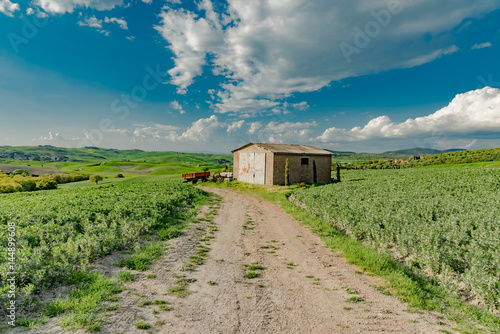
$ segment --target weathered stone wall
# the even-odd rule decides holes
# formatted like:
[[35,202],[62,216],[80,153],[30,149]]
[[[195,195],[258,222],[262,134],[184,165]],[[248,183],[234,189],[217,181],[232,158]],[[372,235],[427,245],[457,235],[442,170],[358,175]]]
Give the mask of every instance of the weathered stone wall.
[[[330,183],[331,179],[331,156],[297,155],[286,155],[276,154],[274,158],[273,175],[274,173],[273,184],[285,185],[285,167],[286,159],[289,159],[290,175],[290,184],[303,182],[308,183],[314,183],[313,165],[313,161],[316,161],[317,177],[317,183]],[[301,158],[308,158],[310,162],[306,165],[301,165]]]
[[[233,172],[233,176],[236,181],[239,177],[239,172],[240,168],[239,164],[240,152],[266,153],[265,184],[270,185],[284,185],[285,181],[285,162],[287,158],[289,159],[290,173],[290,183],[298,183],[302,182],[309,183],[314,183],[313,168],[313,161],[316,161],[317,177],[317,183],[330,183],[331,179],[331,156],[311,155],[293,155],[275,154],[261,148],[256,145],[252,145],[234,153]],[[309,163],[306,165],[301,165],[301,158],[309,158]]]

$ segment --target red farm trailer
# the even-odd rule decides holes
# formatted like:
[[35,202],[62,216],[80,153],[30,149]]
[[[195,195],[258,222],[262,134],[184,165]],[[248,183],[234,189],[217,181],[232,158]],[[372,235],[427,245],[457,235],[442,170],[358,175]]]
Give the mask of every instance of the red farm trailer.
[[197,172],[199,173],[182,174],[182,178],[184,179],[184,183],[188,183],[191,182],[194,184],[195,184],[200,180],[203,182],[207,182],[209,177],[210,177],[210,172]]

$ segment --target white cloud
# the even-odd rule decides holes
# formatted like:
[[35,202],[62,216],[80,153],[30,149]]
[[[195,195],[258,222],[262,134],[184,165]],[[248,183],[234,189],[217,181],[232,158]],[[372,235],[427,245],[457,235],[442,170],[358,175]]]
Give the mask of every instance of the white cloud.
[[138,127],[132,132],[134,137],[143,138],[152,138],[158,140],[174,140],[178,137],[176,132],[179,128],[175,126],[159,124],[154,124],[150,126],[146,126],[141,124],[137,124]]
[[[463,0],[437,2],[429,0],[414,1],[401,0],[397,8],[390,7],[387,1],[362,0],[353,2],[293,0],[269,1],[228,0],[226,13],[214,13],[211,0],[204,0],[199,4],[197,13],[181,9],[176,9],[166,6],[160,15],[162,24],[156,27],[174,54],[174,66],[169,72],[172,84],[177,85],[179,93],[185,93],[196,77],[200,76],[207,65],[215,74],[223,76],[226,80],[215,94],[215,111],[222,113],[234,112],[249,113],[265,110],[284,110],[282,101],[294,93],[316,91],[332,82],[347,78],[394,69],[418,66],[458,51],[455,42],[454,30],[467,18],[478,18],[500,7],[500,2],[493,0],[474,2]],[[346,52],[345,45],[352,47]]]
[[98,19],[94,16],[90,17],[86,17],[83,21],[78,21],[77,24],[81,26],[86,26],[98,29],[101,29],[102,27],[102,20]]
[[241,128],[245,122],[244,120],[239,120],[241,121],[236,121],[229,125],[227,129],[227,132],[230,133],[237,130],[241,129]]
[[170,103],[170,106],[174,109],[178,111],[179,111],[180,114],[185,114],[185,111],[184,111],[182,106],[178,101],[174,100],[174,101]]
[[115,23],[119,25],[121,29],[128,30],[128,26],[126,21],[122,18],[122,19],[115,18],[111,18],[105,17],[104,23]]
[[403,63],[403,67],[407,67],[409,68],[418,66],[432,61],[436,59],[440,58],[444,55],[447,55],[452,54],[458,51],[459,49],[457,46],[453,45],[449,47],[444,49],[440,49],[425,55],[418,56],[407,61]]
[[49,141],[64,140],[63,136],[59,133],[52,134],[54,133],[50,131],[48,136],[41,136],[38,138],[32,138],[33,141]]
[[262,142],[281,143],[293,143],[306,142],[310,140],[312,132],[311,128],[316,127],[318,123],[314,122],[282,122],[270,121],[264,128],[258,132],[258,140]]
[[210,118],[200,119],[192,123],[192,126],[187,129],[178,139],[183,140],[194,142],[206,142],[216,130],[228,125],[220,123],[216,115],[212,115]]
[[349,130],[332,127],[324,131],[324,133],[315,139],[322,142],[339,142],[362,141],[385,138],[415,138],[419,136],[432,136],[436,134],[440,136],[450,136],[480,133],[500,133],[500,89],[485,86],[485,88],[457,95],[449,105],[427,116],[407,120],[401,123],[395,123],[387,116],[382,116],[372,119],[363,127],[355,127]]
[[172,77],[171,82],[178,87],[178,93],[185,93],[188,86],[193,83],[193,78],[200,75],[208,50],[213,48],[217,45],[222,45],[223,39],[223,34],[219,22],[214,19],[213,11],[209,1],[205,0],[201,3],[205,5],[205,9],[207,13],[207,18],[200,18],[196,14],[182,9],[174,10],[176,9],[165,10],[160,13],[161,22],[161,26],[154,26],[163,37],[170,42],[169,48],[175,55],[175,67],[168,72]]
[[113,9],[114,7],[123,5],[123,0],[35,0],[35,4],[41,7],[45,11],[49,13],[56,14],[60,14],[71,13],[77,8],[82,8],[80,7],[96,9],[100,11]]
[[254,122],[250,124],[250,128],[247,133],[251,135],[255,134],[261,127],[262,129],[262,123],[260,122]]
[[142,0],[142,2],[149,4],[153,3],[152,2],[152,0]]
[[123,135],[128,134],[131,132],[127,129],[110,129],[108,130],[107,131],[107,132],[112,133],[122,134]]
[[185,131],[181,132],[179,127],[169,125],[155,124],[148,126],[141,124],[136,124],[137,128],[131,132],[134,138],[141,139],[151,139],[172,142],[208,142],[214,134],[218,133],[225,130],[229,133],[240,129],[244,123],[244,121],[234,121],[229,124],[228,123],[220,122],[216,115],[213,115],[208,118],[201,118],[191,124]]
[[49,16],[48,14],[40,10],[37,10],[37,12],[36,16],[39,18],[45,18]]
[[8,16],[13,17],[14,12],[20,10],[19,4],[18,3],[14,3],[9,0],[0,0],[0,12]]
[[135,38],[135,36],[127,36],[126,39],[130,40],[134,40]]
[[[115,23],[119,25],[122,29],[128,30],[127,22],[126,21],[122,19],[105,17],[104,20],[99,19],[94,16],[90,17],[85,17],[82,21],[78,21],[77,24],[81,26],[86,26],[90,27],[95,28],[101,33],[105,35],[105,36],[109,36],[110,33],[111,32],[101,28],[103,28],[103,23]],[[126,37],[129,39],[131,38]]]
[[488,42],[483,42],[485,43],[476,44],[471,47],[472,50],[478,49],[487,48],[492,46],[492,43]]
[[30,15],[32,15],[36,13],[36,16],[39,18],[43,18],[48,17],[48,14],[42,11],[38,8],[36,8],[36,12],[34,8],[30,7],[29,6],[26,10],[26,14],[29,16]]

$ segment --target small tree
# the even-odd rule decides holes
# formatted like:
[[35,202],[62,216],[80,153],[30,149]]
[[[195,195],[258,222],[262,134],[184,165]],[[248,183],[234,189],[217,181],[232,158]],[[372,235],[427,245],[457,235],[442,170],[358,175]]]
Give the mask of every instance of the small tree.
[[313,160],[313,183],[317,183],[317,169],[315,160]]
[[337,182],[341,182],[340,169],[340,164],[338,163],[336,164],[337,174]]
[[90,176],[90,182],[95,182],[96,184],[96,186],[99,182],[103,181],[103,177],[99,175],[94,175]]
[[290,183],[290,174],[289,161],[290,160],[286,159],[285,166],[285,186],[288,186]]

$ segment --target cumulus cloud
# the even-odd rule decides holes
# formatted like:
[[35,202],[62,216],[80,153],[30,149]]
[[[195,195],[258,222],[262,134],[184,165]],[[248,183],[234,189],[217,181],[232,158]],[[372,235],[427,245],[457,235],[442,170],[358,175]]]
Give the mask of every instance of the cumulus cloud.
[[174,142],[176,141],[205,142],[209,140],[211,136],[216,130],[228,127],[230,125],[219,122],[218,117],[213,115],[208,118],[202,118],[194,122],[184,132],[179,133],[180,128],[176,126],[158,124],[154,124],[150,126],[146,126],[141,124],[137,124],[138,127],[132,132],[134,138],[151,139]]
[[48,136],[41,136],[38,138],[32,138],[33,141],[55,141],[64,140],[64,137],[59,133],[52,134],[54,133],[50,131]]
[[122,19],[115,18],[111,18],[105,17],[104,23],[115,23],[119,25],[121,29],[128,30],[128,26],[126,21],[122,18]]
[[149,125],[139,124],[134,124],[138,127],[133,131],[127,132],[132,134],[133,138],[139,139],[152,139],[170,142],[207,142],[211,139],[213,135],[219,134],[224,132],[231,133],[240,129],[241,129],[245,122],[244,120],[236,121],[232,121],[228,123],[220,121],[216,115],[213,115],[207,118],[201,118],[194,122],[183,131],[179,127],[175,126],[158,124]]
[[177,140],[177,132],[176,132],[179,128],[175,126],[160,124],[154,124],[150,126],[146,126],[142,124],[136,124],[137,128],[132,132],[134,138],[150,138],[158,140]]
[[260,122],[252,122],[250,125],[250,127],[247,133],[251,135],[255,134],[261,127],[262,129],[262,123]]
[[271,121],[264,127],[257,132],[257,140],[261,142],[282,143],[292,143],[305,142],[310,140],[313,128],[317,126],[317,122],[283,122]]
[[18,3],[14,3],[9,0],[0,0],[0,12],[8,16],[13,17],[14,12],[20,10],[19,4]]
[[184,112],[182,105],[177,101],[175,100],[170,103],[170,105],[171,107],[176,110],[179,111],[180,114],[185,114],[185,110]]
[[236,121],[230,124],[227,129],[227,132],[230,133],[235,131],[241,129],[241,128],[245,122],[244,120],[239,120],[241,121]]
[[77,8],[82,8],[80,7],[96,9],[100,11],[113,9],[114,7],[123,5],[123,0],[35,0],[35,4],[41,7],[45,11],[49,13],[56,14],[60,14],[71,13]]
[[200,5],[207,13],[206,18],[199,17],[194,13],[181,9],[173,9],[165,10],[160,13],[161,25],[155,27],[164,38],[170,42],[169,48],[175,55],[175,67],[168,72],[172,78],[171,82],[178,87],[178,93],[185,93],[188,86],[193,83],[193,78],[201,74],[202,70],[208,50],[213,48],[217,45],[222,45],[223,39],[223,33],[220,25],[213,10],[211,2],[207,0],[203,0]]
[[476,44],[471,47],[472,50],[478,49],[487,48],[492,46],[492,43],[488,42],[483,42],[485,43]]
[[101,29],[102,27],[102,20],[98,19],[94,16],[90,17],[86,17],[83,21],[78,21],[77,24],[81,26],[86,26],[98,29]]
[[442,136],[447,135],[451,136],[482,133],[500,133],[500,89],[485,86],[485,88],[457,95],[449,105],[427,116],[407,120],[401,123],[394,122],[387,116],[382,116],[372,119],[363,127],[355,127],[350,130],[332,127],[324,131],[322,135],[316,138],[317,141],[326,142],[341,142],[364,141],[385,138],[414,138],[438,133]]
[[[436,2],[429,0],[416,1],[404,0],[397,2],[362,0],[353,2],[292,0],[269,1],[228,0],[224,11],[214,12],[211,0],[202,0],[196,12],[166,6],[160,15],[161,23],[156,28],[168,43],[168,48],[174,53],[174,66],[169,72],[172,84],[177,85],[179,93],[184,93],[205,68],[226,79],[213,95],[216,99],[213,105],[217,113],[237,112],[246,113],[269,109],[281,110],[283,100],[295,93],[316,91],[333,81],[392,69],[418,66],[458,51],[453,31],[467,18],[478,18],[500,7],[499,1],[490,0],[475,2],[464,0]],[[400,3],[396,7],[390,3]]]
[[228,125],[220,123],[216,115],[212,115],[210,118],[200,119],[192,123],[192,126],[187,129],[179,138],[179,140],[184,140],[194,142],[206,142],[216,130]]
[[108,130],[107,131],[107,132],[112,133],[120,134],[125,135],[130,133],[131,132],[127,129],[110,129]]

